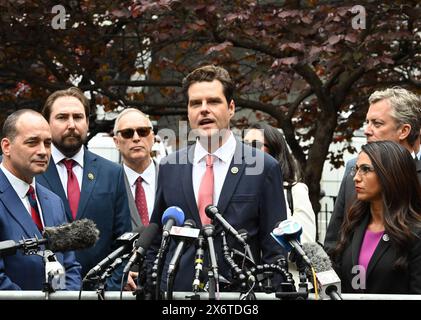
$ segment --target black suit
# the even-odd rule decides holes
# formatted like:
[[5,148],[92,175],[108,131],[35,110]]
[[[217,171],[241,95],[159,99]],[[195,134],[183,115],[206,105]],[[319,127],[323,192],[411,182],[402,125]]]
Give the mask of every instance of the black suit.
[[[282,189],[282,177],[280,167],[276,160],[259,150],[253,149],[237,141],[235,152],[223,185],[217,207],[226,220],[237,230],[244,229],[248,231],[248,240],[255,259],[266,263],[271,262],[279,255],[285,255],[284,251],[274,240],[270,235],[276,223],[286,219],[286,208],[283,194],[277,191]],[[194,145],[174,153],[161,160],[158,181],[158,187],[154,210],[150,221],[160,224],[163,212],[170,206],[178,206],[184,211],[186,220],[191,218],[197,223],[197,228],[202,228],[192,184],[192,162],[194,150]],[[175,279],[174,289],[180,291],[191,291],[194,274],[194,259],[195,249],[193,245],[186,250],[181,259],[178,273]],[[221,238],[218,234],[215,238],[215,246],[219,267],[219,273],[227,279],[231,279],[228,266],[223,257],[221,245]],[[166,289],[167,271],[168,266],[177,244],[172,240],[167,256],[162,277],[162,286]],[[252,158],[252,153],[256,156],[257,152],[263,171],[259,174],[249,174],[249,169],[256,166],[256,157]],[[155,245],[149,256],[151,262],[155,258],[157,248]],[[216,233],[220,232],[222,228],[217,227]],[[160,238],[154,243],[159,246]]]
[[[347,212],[352,204],[356,198],[355,185],[353,180],[353,176],[350,175],[350,169],[356,164],[357,158],[355,158],[350,160],[347,164],[345,172],[335,204],[334,209],[326,233],[324,244],[325,251],[329,253],[334,249],[338,240],[339,235],[341,226],[343,221],[345,212]],[[421,160],[415,159],[418,178],[421,184]]]
[[[421,238],[416,238],[408,248],[409,252],[408,259],[408,269],[404,271],[393,270],[393,266],[396,259],[396,250],[391,239],[387,237],[383,236],[375,250],[371,258],[366,271],[366,278],[365,289],[359,289],[354,285],[360,282],[353,278],[362,274],[356,271],[352,272],[353,268],[358,265],[359,256],[362,243],[370,218],[369,211],[364,218],[349,237],[349,242],[335,266],[336,271],[341,279],[342,292],[349,293],[353,293],[357,292],[364,293],[389,294],[421,294]],[[418,237],[421,235],[421,230],[416,230]]]

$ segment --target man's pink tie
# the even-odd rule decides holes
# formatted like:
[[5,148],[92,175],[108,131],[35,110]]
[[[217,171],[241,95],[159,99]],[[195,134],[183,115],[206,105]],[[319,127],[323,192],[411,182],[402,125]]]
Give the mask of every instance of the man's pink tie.
[[199,189],[198,200],[198,208],[201,221],[203,225],[210,224],[210,220],[207,216],[205,212],[205,208],[209,205],[213,205],[214,184],[213,161],[213,156],[208,154],[206,158],[206,170],[201,182]]

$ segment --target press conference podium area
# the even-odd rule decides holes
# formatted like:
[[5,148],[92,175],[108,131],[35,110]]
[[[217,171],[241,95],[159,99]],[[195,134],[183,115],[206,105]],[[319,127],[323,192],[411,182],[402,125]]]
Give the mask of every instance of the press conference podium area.
[[[378,301],[383,300],[421,300],[421,295],[410,295],[388,294],[341,294],[343,300],[360,300],[374,300]],[[0,291],[0,300],[46,300],[46,294],[41,291]],[[49,294],[48,299],[51,300],[79,300],[79,291],[58,291]],[[193,294],[192,292],[173,292],[173,300],[190,300]],[[81,300],[100,300],[96,291],[82,291]],[[240,293],[232,293],[224,292],[220,294],[220,300],[240,300]],[[255,293],[256,300],[280,300],[276,298],[274,293],[270,294],[262,293]],[[120,300],[120,292],[114,292],[105,292],[104,299],[107,300]],[[122,300],[136,300],[136,297],[130,292],[123,292],[122,296]],[[201,292],[199,295],[201,301],[208,301],[209,294],[205,292]],[[315,300],[314,294],[309,294],[308,300]]]

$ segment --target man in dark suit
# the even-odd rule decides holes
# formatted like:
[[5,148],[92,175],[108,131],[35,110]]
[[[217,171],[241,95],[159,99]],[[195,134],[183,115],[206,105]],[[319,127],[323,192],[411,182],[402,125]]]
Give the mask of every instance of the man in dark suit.
[[[57,226],[66,222],[63,203],[59,197],[35,181],[34,176],[46,171],[51,154],[51,133],[47,122],[39,113],[32,110],[22,109],[10,115],[4,123],[3,130],[4,137],[1,141],[3,157],[0,167],[0,241],[10,240],[19,241],[23,238],[42,237],[42,232],[45,226]],[[45,269],[42,256],[36,255],[26,255],[22,252],[18,251],[15,255],[0,257],[0,290],[42,290],[45,280]],[[78,290],[81,284],[80,265],[75,259],[75,253],[71,251],[62,253],[56,252],[57,261],[66,269],[66,290]]]
[[[57,91],[50,95],[47,99],[42,112],[50,125],[52,136],[52,159],[46,172],[36,178],[39,182],[61,197],[64,203],[67,218],[70,222],[77,219],[88,218],[95,222],[100,232],[99,239],[94,247],[76,252],[77,260],[82,264],[82,277],[114,249],[115,239],[124,233],[131,230],[130,219],[127,196],[124,184],[124,172],[121,166],[103,158],[87,150],[83,145],[86,140],[88,129],[89,101],[78,88],[73,87],[66,90]],[[120,280],[117,276],[107,283],[107,289],[112,290],[120,290]]]
[[[154,205],[158,173],[158,166],[151,156],[152,148],[154,141],[153,125],[147,116],[138,109],[128,108],[121,112],[115,120],[114,131],[114,142],[122,157],[125,176],[125,184],[128,198],[131,217],[132,229],[134,230],[142,226],[148,226]],[[125,290],[136,290],[135,280],[137,277],[137,272],[130,272]]]
[[[282,177],[280,167],[274,158],[260,151],[244,145],[236,139],[230,129],[230,121],[236,111],[233,96],[234,85],[225,69],[213,66],[206,66],[195,70],[184,79],[183,85],[188,101],[188,119],[197,143],[178,151],[161,160],[155,206],[151,221],[160,224],[163,212],[170,206],[178,206],[185,212],[185,219],[194,219],[198,228],[210,223],[204,212],[205,207],[210,204],[216,205],[224,218],[237,230],[244,229],[248,231],[248,240],[253,254],[258,263],[262,262],[267,263],[285,253],[269,235],[277,222],[286,219],[286,208],[282,190]],[[190,246],[183,255],[180,262],[179,271],[174,283],[174,290],[183,291],[191,291],[194,274],[194,246]],[[216,230],[215,245],[220,274],[229,281],[231,278],[228,266],[223,258],[219,226]],[[165,287],[169,262],[173,255],[176,243],[172,241],[164,264],[161,287]],[[156,257],[156,246],[149,257]]]
[[[418,177],[421,183],[421,163],[416,157],[414,150],[414,146],[417,142],[420,132],[421,110],[420,98],[414,94],[402,88],[395,87],[381,91],[375,91],[369,98],[369,102],[370,106],[366,116],[366,123],[364,133],[367,138],[367,142],[386,140],[394,141],[406,147],[412,154],[416,162]],[[326,251],[329,252],[335,248],[338,237],[344,216],[349,209],[356,197],[355,188],[353,178],[350,174],[351,169],[356,163],[356,158],[351,160],[347,163],[345,172],[326,234],[324,245]]]

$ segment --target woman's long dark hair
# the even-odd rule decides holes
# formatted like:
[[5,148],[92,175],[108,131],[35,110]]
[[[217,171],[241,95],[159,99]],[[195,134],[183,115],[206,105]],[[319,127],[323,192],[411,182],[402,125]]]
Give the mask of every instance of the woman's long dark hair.
[[264,140],[265,145],[268,149],[268,153],[278,161],[281,168],[283,176],[283,180],[291,184],[302,181],[302,172],[300,167],[298,163],[291,154],[282,133],[277,129],[265,123],[259,123],[255,123],[249,126],[249,129],[254,129],[263,130]]
[[[366,144],[362,148],[362,152],[366,153],[371,161],[381,186],[382,194],[384,222],[385,231],[390,237],[398,255],[394,267],[401,269],[406,269],[408,265],[408,252],[412,241],[415,239],[414,228],[420,228],[421,224],[421,187],[418,180],[415,162],[408,150],[395,142],[387,141],[379,141]],[[358,200],[355,201],[346,215],[341,228],[340,239],[333,253],[335,260],[340,256],[350,238],[350,234],[354,231],[356,227],[370,211],[370,203]]]

